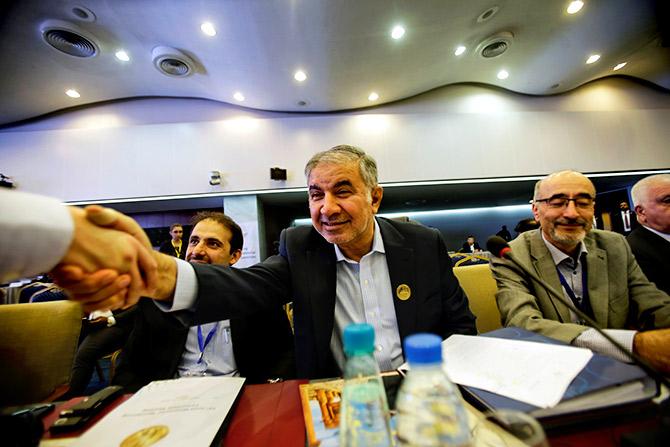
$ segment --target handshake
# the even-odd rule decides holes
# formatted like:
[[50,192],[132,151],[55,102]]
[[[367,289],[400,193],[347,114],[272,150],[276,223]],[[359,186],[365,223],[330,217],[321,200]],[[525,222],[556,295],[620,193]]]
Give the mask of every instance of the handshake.
[[148,238],[140,226],[131,218],[111,209],[93,205],[84,209],[73,207],[68,208],[74,224],[73,238],[65,255],[51,273],[56,283],[68,291],[71,299],[82,304],[85,312],[101,309],[111,309],[126,308],[135,304],[141,296],[153,297],[159,299],[169,299],[173,293],[176,276],[176,263],[171,257],[154,251]]

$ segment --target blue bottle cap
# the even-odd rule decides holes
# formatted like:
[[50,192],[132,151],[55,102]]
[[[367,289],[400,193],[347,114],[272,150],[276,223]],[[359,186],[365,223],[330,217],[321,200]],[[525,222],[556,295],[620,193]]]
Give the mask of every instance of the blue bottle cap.
[[442,363],[442,358],[441,337],[433,334],[425,333],[420,333],[406,337],[404,341],[404,347],[406,358],[410,364],[427,364]]
[[353,323],[344,328],[343,340],[345,355],[366,354],[373,352],[374,348],[374,337],[375,339],[374,329],[371,325],[364,323]]

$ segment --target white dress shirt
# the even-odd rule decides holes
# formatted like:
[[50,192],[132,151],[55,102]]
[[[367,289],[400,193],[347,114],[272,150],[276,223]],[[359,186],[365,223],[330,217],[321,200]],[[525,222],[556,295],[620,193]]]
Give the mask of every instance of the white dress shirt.
[[198,338],[198,326],[190,327],[184,350],[177,369],[177,375],[181,377],[188,376],[211,375],[239,376],[233,350],[233,345],[230,326],[230,320],[224,320],[217,323],[208,323],[200,325],[203,344],[211,330],[215,330],[211,339],[204,347],[202,358]]
[[374,356],[382,372],[398,368],[403,362],[402,349],[393,300],[393,295],[384,246],[379,227],[375,220],[374,236],[372,249],[357,262],[347,258],[341,251],[338,246],[334,245],[337,262],[336,273],[336,289],[335,322],[330,344],[331,350],[340,369],[344,369],[345,357],[342,344],[342,336],[344,328],[351,323],[367,323],[373,326],[375,333],[375,349]]

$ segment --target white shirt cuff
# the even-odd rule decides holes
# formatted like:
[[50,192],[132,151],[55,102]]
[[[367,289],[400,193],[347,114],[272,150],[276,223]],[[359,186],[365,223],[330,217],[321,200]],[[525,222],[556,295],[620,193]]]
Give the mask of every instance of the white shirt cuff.
[[[580,334],[572,343],[576,346],[590,349],[601,354],[607,355],[621,361],[631,363],[630,358],[624,354],[594,329],[590,328]],[[632,330],[610,329],[604,329],[603,331],[626,348],[628,352],[632,352],[633,348],[633,340],[637,331]]]
[[174,258],[177,265],[177,275],[174,296],[171,304],[158,301],[153,301],[161,311],[168,312],[187,310],[194,310],[198,292],[198,284],[194,269],[190,263],[180,259]]

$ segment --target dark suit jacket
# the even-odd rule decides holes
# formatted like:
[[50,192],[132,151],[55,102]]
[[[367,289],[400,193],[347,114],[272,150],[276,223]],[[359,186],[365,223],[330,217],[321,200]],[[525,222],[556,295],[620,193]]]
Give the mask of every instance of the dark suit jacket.
[[[341,375],[330,349],[330,341],[333,330],[336,286],[336,260],[334,247],[311,227],[298,227],[284,230],[280,238],[280,254],[246,269],[232,269],[219,266],[193,264],[199,283],[194,321],[203,322],[237,316],[293,300],[297,375],[301,378],[321,378]],[[475,319],[469,308],[467,299],[454,275],[446,247],[439,231],[419,225],[396,222],[378,217],[393,291],[403,284],[411,289],[411,297],[404,301],[393,297],[400,338],[419,332],[432,332],[444,338],[455,333],[476,334]],[[210,293],[215,290],[226,293],[216,297]]]
[[[188,334],[189,328],[173,315],[163,312],[150,299],[142,298],[139,302],[135,320],[135,325],[120,356],[119,365],[113,380],[114,384],[121,385],[131,392],[137,391],[141,387],[154,380],[170,379],[174,377],[181,359]],[[271,311],[255,314],[243,319],[231,319],[230,324],[234,355],[240,376],[247,378],[247,383],[262,383],[268,379],[280,377],[286,379],[295,378],[295,360],[292,334],[288,318],[283,310],[278,306]]]
[[172,256],[180,258],[178,259],[185,259],[185,255],[187,247],[187,241],[182,240],[181,252],[179,256],[177,256],[177,253],[170,239],[162,244],[159,249],[160,252]]
[[627,240],[638,263],[642,270],[649,280],[653,282],[657,287],[670,295],[670,242],[642,226],[640,226],[635,229],[627,236]]

